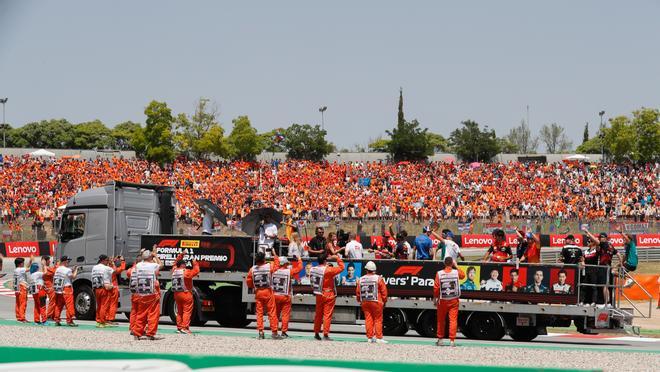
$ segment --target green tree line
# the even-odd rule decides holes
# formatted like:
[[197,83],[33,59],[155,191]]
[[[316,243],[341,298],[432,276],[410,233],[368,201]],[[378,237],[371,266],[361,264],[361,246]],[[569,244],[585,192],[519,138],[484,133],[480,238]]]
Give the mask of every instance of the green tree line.
[[[17,128],[6,125],[2,129],[8,147],[20,147],[66,149],[101,149],[134,150],[138,157],[162,164],[171,162],[178,156],[193,160],[209,159],[212,155],[223,159],[252,161],[262,152],[286,152],[289,158],[319,161],[337,148],[326,139],[327,132],[316,125],[294,123],[287,128],[277,128],[260,134],[252,125],[248,116],[240,116],[232,120],[231,127],[226,129],[220,121],[218,107],[208,99],[200,98],[196,103],[192,113],[173,114],[165,102],[151,101],[144,111],[145,123],[127,121],[110,128],[98,120],[74,124],[64,119],[55,119],[32,122]],[[499,153],[536,153],[540,142],[548,153],[568,153],[574,146],[566,135],[564,127],[555,123],[543,125],[537,136],[533,135],[528,125],[524,120],[503,137],[498,137],[495,130],[471,120],[466,120],[446,138],[422,126],[418,120],[406,120],[403,110],[403,94],[400,90],[396,125],[383,136],[372,140],[368,147],[369,151],[389,153],[392,161],[423,161],[436,152],[454,152],[461,160],[487,162]],[[660,160],[660,113],[658,109],[642,108],[633,112],[631,116],[619,116],[609,120],[609,125],[602,126],[595,137],[589,139],[589,127],[585,125],[582,144],[577,147],[576,152],[588,154],[604,154],[612,161],[652,162]]]

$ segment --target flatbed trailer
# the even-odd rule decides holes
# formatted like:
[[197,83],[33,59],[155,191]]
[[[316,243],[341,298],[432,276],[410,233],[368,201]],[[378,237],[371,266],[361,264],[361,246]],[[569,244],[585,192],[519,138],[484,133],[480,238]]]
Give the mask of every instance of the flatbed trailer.
[[[125,257],[129,268],[141,248],[154,249],[166,265],[160,276],[162,314],[175,319],[175,304],[170,286],[170,268],[178,253],[184,253],[186,260],[197,259],[203,270],[194,281],[194,304],[193,325],[202,325],[209,321],[217,321],[220,325],[230,327],[246,327],[254,318],[254,296],[245,283],[247,272],[253,263],[254,241],[250,238],[211,236],[189,236],[175,235],[174,190],[170,187],[112,182],[105,186],[84,191],[71,198],[63,213],[57,256],[68,255],[81,269],[73,284],[77,317],[83,319],[94,319],[95,301],[91,283],[91,270],[100,254]],[[633,310],[615,307],[607,308],[579,305],[579,292],[585,288],[575,265],[520,265],[471,262],[459,264],[465,270],[478,266],[483,273],[496,271],[504,283],[514,266],[521,271],[541,270],[545,276],[544,287],[549,288],[561,268],[569,273],[573,292],[565,294],[472,290],[462,290],[459,313],[459,328],[467,338],[496,340],[508,335],[517,340],[531,340],[540,334],[545,334],[547,327],[567,327],[573,324],[582,333],[638,331],[632,324]],[[432,300],[432,285],[435,273],[443,267],[438,261],[376,260],[379,272],[387,281],[390,298],[384,311],[384,333],[388,335],[402,335],[412,329],[424,336],[435,337],[436,313]],[[334,319],[336,323],[357,324],[362,323],[363,315],[355,298],[354,287],[339,285]],[[309,322],[313,321],[315,300],[310,286],[298,283],[293,286],[292,321]],[[130,313],[130,295],[126,274],[122,273],[119,281],[120,297],[119,312]],[[355,270],[355,276],[361,276],[359,269],[367,260],[347,261]],[[615,297],[613,304],[619,304]]]

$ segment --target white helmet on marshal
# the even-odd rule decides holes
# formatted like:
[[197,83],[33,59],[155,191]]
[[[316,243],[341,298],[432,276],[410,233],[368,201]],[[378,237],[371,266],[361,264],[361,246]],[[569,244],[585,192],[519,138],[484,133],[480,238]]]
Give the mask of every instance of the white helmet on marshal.
[[376,269],[376,265],[373,261],[370,261],[365,265],[365,269],[368,271],[375,272],[377,268]]

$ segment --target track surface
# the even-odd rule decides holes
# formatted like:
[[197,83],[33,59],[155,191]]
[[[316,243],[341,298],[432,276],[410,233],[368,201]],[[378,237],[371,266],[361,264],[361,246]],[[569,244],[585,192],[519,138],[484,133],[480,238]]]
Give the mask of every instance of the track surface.
[[[654,352],[660,353],[660,338],[634,337],[622,334],[587,335],[563,333],[551,333],[546,336],[540,336],[532,342],[516,342],[506,337],[502,340],[496,341],[471,340],[463,338],[459,333],[458,343],[462,345],[474,344],[501,347],[509,346],[514,347],[547,348],[574,349],[601,349],[605,347],[622,351],[634,350]],[[247,328],[232,328],[220,327],[216,322],[209,322],[203,327],[192,327],[193,331],[201,332],[208,331],[222,331],[243,334],[255,334],[255,323],[250,324]],[[364,327],[359,325],[333,325],[332,332],[335,336],[344,335],[358,340],[364,335],[363,331]],[[13,297],[0,294],[0,320],[15,320],[14,309],[15,301]],[[416,344],[431,344],[436,340],[418,336],[416,332],[411,330],[404,337],[392,337],[387,339]],[[292,335],[311,335],[311,324],[299,323],[292,323],[290,327]],[[173,329],[172,323],[168,317],[161,317],[161,329]],[[27,318],[32,320],[32,298],[28,302]],[[117,316],[120,322],[126,322],[125,317],[121,314]],[[79,323],[93,325],[95,322],[79,321]],[[4,277],[0,282],[4,282],[8,277]]]

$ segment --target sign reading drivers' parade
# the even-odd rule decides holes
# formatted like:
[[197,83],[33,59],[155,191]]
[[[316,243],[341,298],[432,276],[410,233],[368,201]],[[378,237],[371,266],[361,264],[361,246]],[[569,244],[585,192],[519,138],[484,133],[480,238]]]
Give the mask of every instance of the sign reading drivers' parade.
[[[460,262],[458,266],[465,274],[465,279],[446,281],[441,288],[449,296],[457,294],[456,282],[459,285],[461,298],[503,301],[521,301],[535,303],[552,303],[573,304],[577,303],[577,287],[579,278],[577,266],[571,265],[550,265],[473,262]],[[431,296],[434,284],[436,273],[444,268],[443,263],[435,261],[411,261],[379,260],[378,265],[378,272],[383,278],[391,296]],[[337,291],[345,295],[354,291],[355,282],[350,279],[364,275],[363,268],[366,260],[345,261],[346,268],[337,278]],[[321,281],[322,276],[316,276],[316,260],[308,260],[295,283],[294,292],[314,292],[314,283]]]

